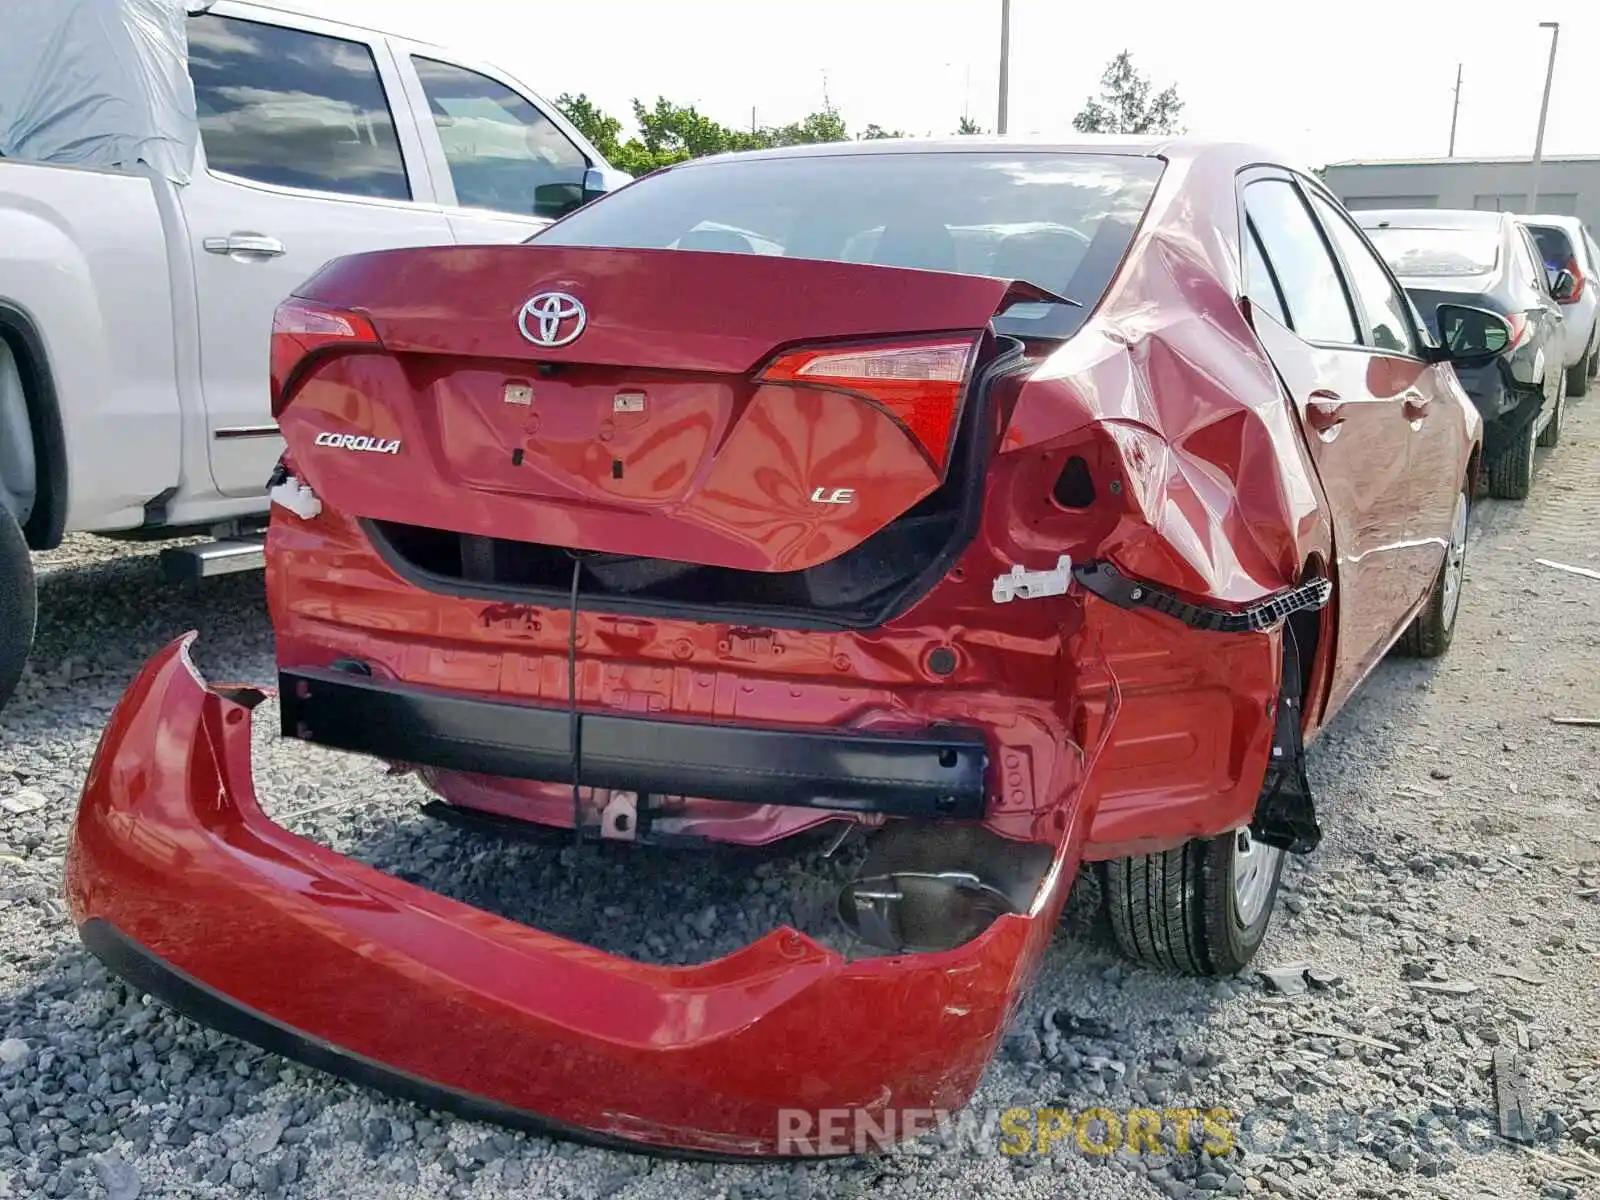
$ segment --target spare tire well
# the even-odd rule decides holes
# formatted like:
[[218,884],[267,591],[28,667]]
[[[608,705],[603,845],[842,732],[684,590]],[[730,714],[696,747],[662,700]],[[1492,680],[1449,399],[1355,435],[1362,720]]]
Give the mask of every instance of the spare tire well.
[[67,485],[66,448],[59,407],[43,343],[27,314],[0,300],[0,339],[10,351],[19,371],[32,441],[36,478],[36,496],[32,512],[21,528],[31,550],[51,549],[59,545],[63,536],[67,509]]

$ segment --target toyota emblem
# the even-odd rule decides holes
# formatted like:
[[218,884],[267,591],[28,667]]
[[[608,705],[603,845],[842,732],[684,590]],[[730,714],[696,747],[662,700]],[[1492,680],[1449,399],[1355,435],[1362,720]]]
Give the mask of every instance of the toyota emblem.
[[587,311],[576,297],[564,292],[547,292],[535,295],[522,306],[518,322],[523,338],[538,346],[551,348],[569,345],[584,332],[587,322]]

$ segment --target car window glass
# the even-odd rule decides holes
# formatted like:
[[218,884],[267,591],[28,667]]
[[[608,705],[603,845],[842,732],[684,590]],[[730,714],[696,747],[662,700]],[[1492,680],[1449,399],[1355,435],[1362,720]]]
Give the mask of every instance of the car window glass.
[[1518,226],[1513,240],[1517,258],[1517,275],[1545,295],[1551,295],[1551,277],[1542,264],[1542,259],[1527,229]]
[[1499,265],[1501,237],[1494,228],[1424,228],[1391,225],[1365,228],[1368,238],[1397,276],[1417,278],[1485,275],[1493,273]]
[[1000,151],[924,151],[887,154],[819,153],[786,157],[702,160],[658,172],[599,200],[534,236],[538,244],[678,249],[849,262],[1024,280],[1078,304],[1020,303],[1009,306],[995,321],[1001,333],[1052,338],[1070,336],[1103,295],[1120,266],[1159,181],[1164,166],[1159,159],[1130,155]]
[[1415,354],[1415,341],[1410,308],[1400,290],[1391,280],[1381,261],[1346,216],[1321,196],[1313,194],[1312,199],[1329,234],[1337,246],[1350,274],[1350,282],[1361,304],[1367,324],[1364,341],[1375,348],[1407,354]]
[[584,177],[591,163],[548,117],[521,94],[479,73],[432,59],[413,57],[446,158],[459,205],[529,216],[559,217],[582,204]]
[[1278,287],[1261,249],[1258,235],[1252,223],[1247,223],[1245,242],[1245,293],[1253,305],[1269,313],[1281,324],[1286,326],[1290,324],[1278,291]]
[[392,116],[370,47],[363,43],[209,14],[188,19],[189,66],[195,89],[200,133],[209,168],[272,185],[406,201],[411,193]]
[[1264,180],[1249,185],[1244,192],[1247,215],[1260,236],[1261,248],[1276,275],[1291,328],[1307,340],[1353,345],[1360,341],[1339,273],[1311,217],[1293,186],[1285,180]]
[[1564,268],[1573,257],[1572,245],[1565,231],[1555,227],[1545,226],[1534,226],[1529,228],[1545,264],[1552,271]]

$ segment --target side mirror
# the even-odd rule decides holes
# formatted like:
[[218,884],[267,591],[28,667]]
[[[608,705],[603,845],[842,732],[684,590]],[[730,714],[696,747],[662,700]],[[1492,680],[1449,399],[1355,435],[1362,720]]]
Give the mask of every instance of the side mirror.
[[582,187],[582,203],[588,203],[612,190],[612,185],[605,172],[598,168],[591,167],[586,171]]
[[1564,303],[1573,299],[1577,292],[1577,280],[1571,271],[1563,268],[1555,273],[1551,283],[1551,293],[1554,299]]
[[1438,357],[1445,361],[1472,363],[1490,359],[1501,353],[1511,344],[1513,333],[1510,322],[1500,315],[1485,309],[1455,304],[1442,304],[1436,308],[1436,321],[1443,347]]

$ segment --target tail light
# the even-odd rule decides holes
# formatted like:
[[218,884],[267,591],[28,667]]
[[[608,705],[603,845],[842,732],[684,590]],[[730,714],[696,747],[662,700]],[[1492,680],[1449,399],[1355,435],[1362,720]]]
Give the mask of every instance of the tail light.
[[855,394],[886,411],[906,429],[941,471],[947,463],[960,414],[963,391],[980,341],[975,338],[933,342],[907,342],[845,348],[833,347],[800,349],[778,357],[760,374],[759,381],[813,384]]
[[309,359],[337,349],[363,347],[381,347],[381,341],[370,321],[359,313],[323,306],[311,301],[292,297],[277,308],[273,322],[270,360],[272,415],[276,420],[287,403],[290,387]]
[[1575,256],[1572,256],[1567,262],[1564,269],[1570,273],[1574,280],[1574,289],[1569,297],[1559,302],[1562,304],[1575,304],[1580,300],[1586,283],[1586,279]]
[[1505,318],[1510,326],[1511,332],[1510,340],[1502,353],[1508,355],[1521,348],[1529,339],[1531,327],[1526,316],[1519,313],[1510,313]]

